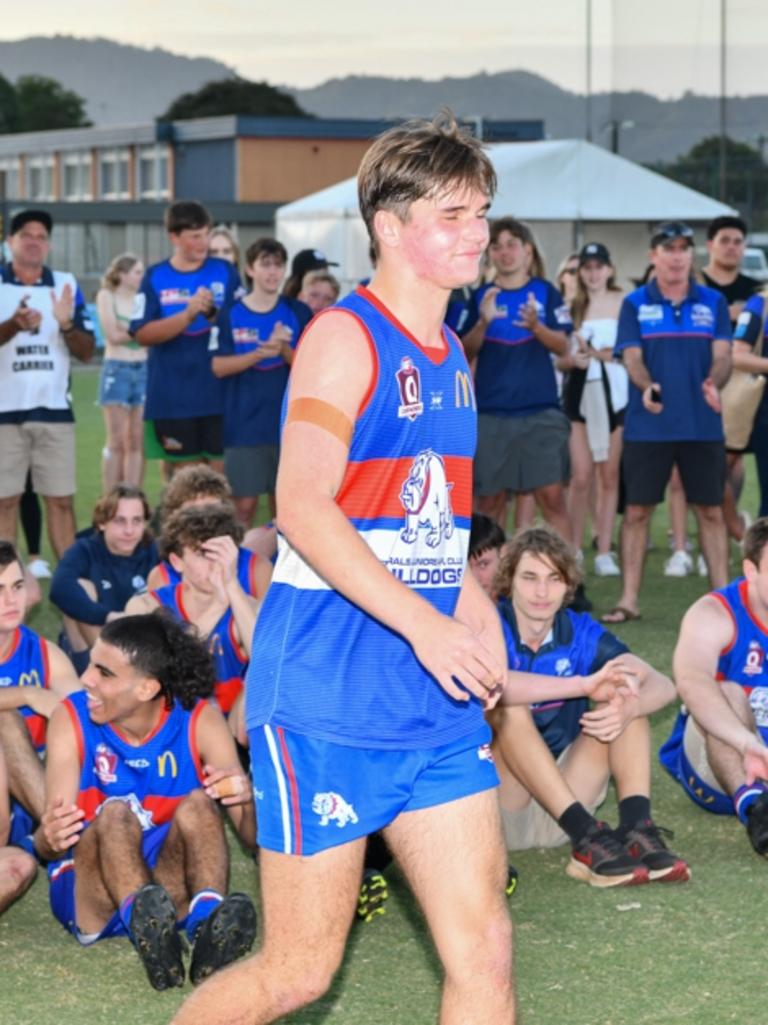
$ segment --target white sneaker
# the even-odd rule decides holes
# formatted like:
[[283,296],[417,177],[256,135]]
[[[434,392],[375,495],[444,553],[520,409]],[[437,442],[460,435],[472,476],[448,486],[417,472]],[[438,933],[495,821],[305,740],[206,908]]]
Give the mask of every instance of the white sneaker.
[[703,554],[699,553],[697,560],[697,572],[700,577],[708,577],[709,573],[707,564]]
[[38,579],[47,579],[51,578],[52,574],[50,567],[47,561],[38,557],[27,564],[27,568],[32,575]]
[[674,552],[670,558],[665,562],[664,569],[664,575],[668,577],[684,577],[693,571],[693,561],[690,555],[684,550],[679,550]]
[[621,575],[620,568],[612,552],[595,555],[594,563],[594,572],[596,576],[605,577],[616,577]]

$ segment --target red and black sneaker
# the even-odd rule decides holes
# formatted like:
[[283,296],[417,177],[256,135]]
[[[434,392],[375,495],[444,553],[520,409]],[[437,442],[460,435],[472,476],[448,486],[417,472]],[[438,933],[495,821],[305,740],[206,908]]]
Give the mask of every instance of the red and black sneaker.
[[690,868],[686,861],[669,850],[662,836],[673,838],[674,834],[669,830],[656,825],[650,818],[636,824],[631,828],[624,830],[619,834],[628,851],[646,867],[651,881],[666,882],[684,882],[689,880],[691,875]]
[[581,842],[573,846],[571,859],[566,868],[566,873],[573,878],[586,882],[593,886],[603,888],[644,884],[649,882],[649,872],[647,867],[627,850],[613,830],[604,822],[598,821],[590,829]]

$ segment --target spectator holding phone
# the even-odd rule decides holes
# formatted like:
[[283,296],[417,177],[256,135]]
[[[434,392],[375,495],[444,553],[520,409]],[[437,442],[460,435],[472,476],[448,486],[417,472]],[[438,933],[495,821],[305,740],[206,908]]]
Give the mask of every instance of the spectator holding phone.
[[621,353],[632,384],[625,418],[623,464],[626,504],[622,536],[622,596],[612,611],[603,617],[605,622],[620,623],[640,617],[638,602],[650,519],[653,509],[661,500],[674,465],[679,469],[687,501],[697,517],[701,545],[713,588],[724,587],[728,576],[727,542],[722,508],[725,476],[725,452],[719,393],[729,376],[731,361],[731,335],[727,304],[721,293],[692,281],[693,230],[682,222],[660,224],[652,236],[650,256],[656,278],[628,295],[622,305],[618,327],[616,351]]

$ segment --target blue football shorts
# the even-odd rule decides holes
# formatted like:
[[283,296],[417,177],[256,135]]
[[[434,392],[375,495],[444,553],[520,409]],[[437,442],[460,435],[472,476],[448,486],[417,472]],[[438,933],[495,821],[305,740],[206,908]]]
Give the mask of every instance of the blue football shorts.
[[454,801],[499,785],[490,750],[491,730],[486,724],[466,737],[435,748],[411,750],[388,750],[353,747],[308,737],[267,723],[249,731],[259,847],[282,853],[308,856],[374,833],[392,822],[400,814]]

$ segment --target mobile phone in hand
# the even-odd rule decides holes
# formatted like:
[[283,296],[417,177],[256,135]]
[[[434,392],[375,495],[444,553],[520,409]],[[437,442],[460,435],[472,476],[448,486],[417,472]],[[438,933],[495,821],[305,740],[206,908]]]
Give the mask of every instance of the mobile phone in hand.
[[651,389],[650,394],[650,398],[652,402],[659,404],[662,402],[662,397],[661,388],[654,385]]

